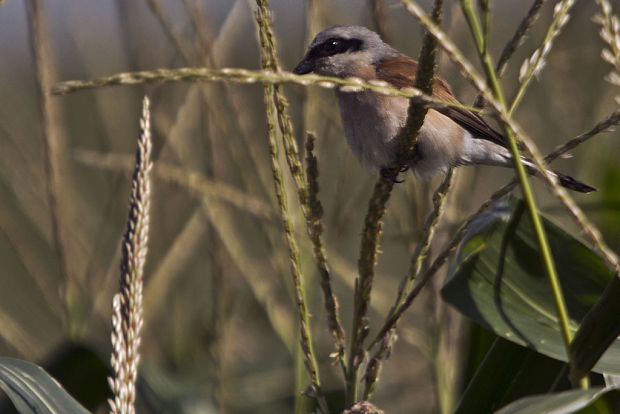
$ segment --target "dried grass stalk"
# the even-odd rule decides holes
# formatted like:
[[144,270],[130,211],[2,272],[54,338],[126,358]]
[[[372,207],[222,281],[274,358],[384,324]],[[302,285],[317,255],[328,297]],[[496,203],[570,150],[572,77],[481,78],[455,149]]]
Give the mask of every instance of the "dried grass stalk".
[[[357,399],[357,378],[358,370],[363,361],[365,354],[363,344],[369,329],[366,315],[369,307],[377,257],[378,244],[383,225],[382,220],[396,178],[399,172],[403,170],[415,148],[418,135],[429,107],[423,102],[417,101],[412,99],[409,104],[407,120],[405,125],[396,137],[397,153],[397,159],[389,166],[376,183],[369,204],[362,235],[358,264],[359,276],[356,280],[355,289],[353,323],[346,384],[347,396],[347,406],[351,406]],[[424,37],[423,44],[419,58],[420,62],[416,76],[415,88],[420,90],[427,95],[432,95],[432,87],[435,74],[437,50],[437,41],[434,36],[427,32]],[[440,23],[444,0],[435,0],[433,8],[433,22]],[[372,390],[372,386],[366,386],[366,393]],[[373,374],[372,383],[376,382],[376,375]]]
[[[321,412],[328,414],[329,410],[323,394],[312,339],[310,324],[310,316],[306,304],[298,248],[288,211],[286,197],[281,168],[278,161],[277,124],[280,120],[274,109],[277,105],[275,85],[265,84],[264,95],[266,109],[269,146],[271,166],[274,182],[274,186],[281,219],[284,228],[289,254],[299,320],[300,342],[305,364],[311,383],[304,394],[315,399]],[[259,27],[259,36],[261,48],[261,61],[263,68],[276,69],[278,65],[274,50],[273,36],[271,34],[271,24],[269,12],[268,0],[257,0],[256,20]]]

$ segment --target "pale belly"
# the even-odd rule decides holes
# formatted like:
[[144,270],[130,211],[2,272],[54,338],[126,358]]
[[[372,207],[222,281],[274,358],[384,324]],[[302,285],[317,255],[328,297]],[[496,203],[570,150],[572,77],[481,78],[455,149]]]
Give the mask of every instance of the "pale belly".
[[[336,92],[338,99],[346,138],[349,145],[354,153],[365,166],[373,170],[378,170],[390,164],[395,159],[395,138],[406,121],[408,103],[407,99],[379,95],[371,92],[351,93]],[[418,136],[417,147],[417,154],[410,164],[411,170],[427,179],[438,171],[446,171],[449,167],[472,162],[467,157],[463,158],[463,141],[471,138],[462,128],[448,118],[431,109],[427,116]]]

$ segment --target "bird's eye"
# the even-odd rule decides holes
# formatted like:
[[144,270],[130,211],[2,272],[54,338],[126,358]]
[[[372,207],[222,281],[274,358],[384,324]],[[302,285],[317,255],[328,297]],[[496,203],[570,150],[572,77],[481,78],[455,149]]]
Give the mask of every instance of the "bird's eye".
[[336,51],[339,49],[343,42],[341,40],[335,39],[327,42],[326,42],[325,46],[325,50],[329,52]]
[[347,52],[352,52],[360,50],[363,41],[356,39],[346,39],[333,37],[326,40],[313,48],[309,53],[309,58],[320,58],[327,57]]
[[320,54],[324,56],[329,56],[345,52],[347,49],[347,43],[344,39],[336,38],[332,38],[325,41],[321,46],[321,50]]

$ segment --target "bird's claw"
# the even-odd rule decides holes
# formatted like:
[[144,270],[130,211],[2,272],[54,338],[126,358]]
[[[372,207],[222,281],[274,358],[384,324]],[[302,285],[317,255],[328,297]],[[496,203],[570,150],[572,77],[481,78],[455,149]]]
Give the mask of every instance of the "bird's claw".
[[400,180],[398,179],[398,175],[402,172],[406,172],[409,168],[408,166],[404,166],[397,169],[393,169],[391,168],[385,167],[380,170],[381,175],[384,179],[388,179],[392,181],[394,183],[401,183],[405,181],[404,179]]

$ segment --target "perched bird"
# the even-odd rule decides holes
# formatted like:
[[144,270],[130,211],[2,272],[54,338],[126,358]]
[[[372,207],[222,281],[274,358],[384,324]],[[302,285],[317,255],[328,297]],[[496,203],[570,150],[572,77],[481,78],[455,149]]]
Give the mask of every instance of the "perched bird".
[[[408,165],[414,172],[426,178],[437,172],[461,165],[480,164],[508,167],[513,167],[513,161],[504,136],[492,127],[479,114],[462,109],[450,108],[429,109],[419,134],[417,143]],[[375,32],[360,26],[333,26],[318,33],[312,42],[304,58],[293,70],[297,74],[311,73],[342,78],[357,77],[366,81],[381,80],[397,88],[414,86],[418,63],[384,42]],[[371,91],[347,92],[336,90],[344,130],[349,146],[362,163],[374,170],[382,170],[393,162],[396,156],[395,138],[406,122],[409,102],[407,98],[382,95]],[[587,193],[596,189],[571,177],[553,170],[548,171],[557,177],[561,185],[575,191]],[[445,101],[458,103],[446,81],[436,75],[432,96]],[[537,170],[533,163],[522,158],[529,172],[535,174]]]

